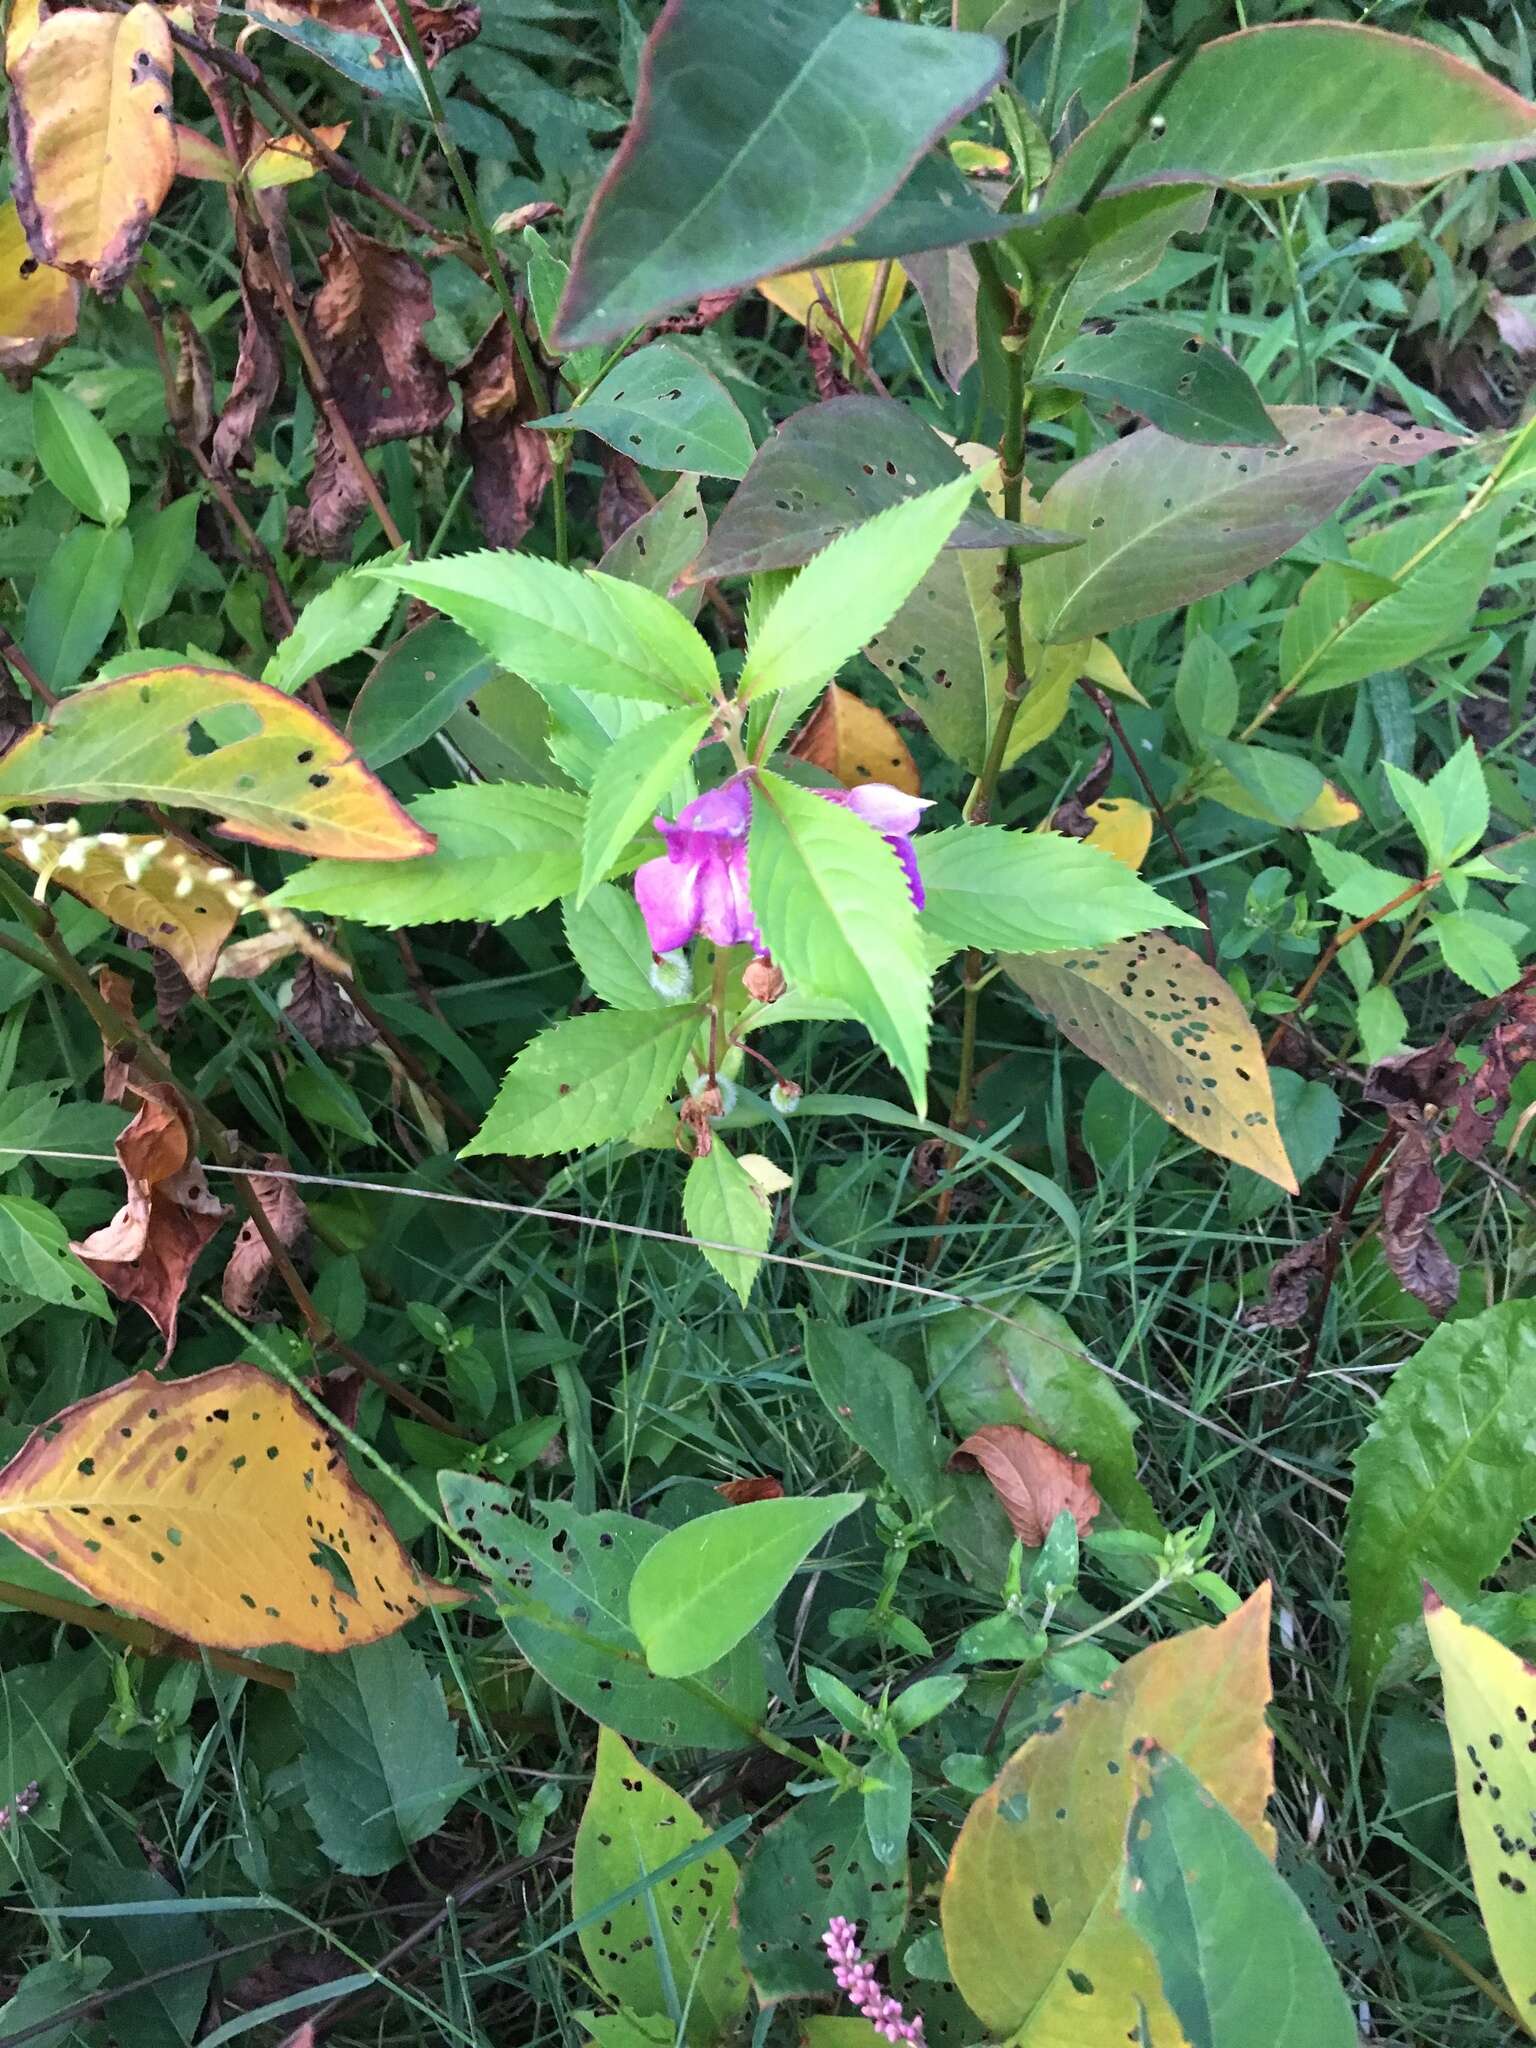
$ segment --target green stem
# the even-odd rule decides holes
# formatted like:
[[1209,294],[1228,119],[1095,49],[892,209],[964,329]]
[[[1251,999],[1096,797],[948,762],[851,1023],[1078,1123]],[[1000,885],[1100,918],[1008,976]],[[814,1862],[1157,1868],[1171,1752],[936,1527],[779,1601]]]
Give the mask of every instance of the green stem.
[[1055,111],[1068,0],[1058,0],[1049,58],[1048,74],[1040,114],[1041,129],[1048,137],[1051,132]]
[[561,567],[569,564],[568,514],[566,480],[570,446],[568,437],[562,437],[565,447],[560,451],[551,450],[552,464],[551,488],[554,520],[555,557]]

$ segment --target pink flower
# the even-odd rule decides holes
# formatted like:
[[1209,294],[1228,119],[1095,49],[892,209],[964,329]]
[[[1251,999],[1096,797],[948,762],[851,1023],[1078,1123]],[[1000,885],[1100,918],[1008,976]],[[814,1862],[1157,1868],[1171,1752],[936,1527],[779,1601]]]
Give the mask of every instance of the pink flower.
[[926,2048],[922,2014],[906,2018],[901,2002],[883,1993],[875,1979],[875,1966],[863,1960],[855,1925],[842,1916],[834,1916],[822,1938],[836,1982],[858,2012],[868,2019],[888,2042],[911,2044],[911,2048]]
[[[752,777],[747,770],[686,805],[674,823],[657,816],[654,824],[666,843],[666,853],[644,864],[635,874],[635,892],[655,954],[680,949],[701,932],[721,947],[744,942],[763,950],[750,905],[747,842],[751,819]],[[901,862],[915,907],[921,910],[925,895],[911,839],[927,803],[885,784],[871,783],[852,790],[819,790],[815,793],[853,812],[881,834]]]

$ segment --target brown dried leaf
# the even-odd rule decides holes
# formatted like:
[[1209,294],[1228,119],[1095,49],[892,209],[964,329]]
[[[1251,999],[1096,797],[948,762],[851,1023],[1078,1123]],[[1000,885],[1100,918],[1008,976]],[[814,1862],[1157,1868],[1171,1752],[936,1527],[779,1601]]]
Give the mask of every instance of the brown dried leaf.
[[1417,1120],[1401,1122],[1402,1135],[1383,1180],[1379,1233],[1385,1260],[1402,1285],[1438,1317],[1443,1317],[1458,1299],[1459,1272],[1435,1234],[1431,1223],[1443,1197],[1443,1189],[1432,1156],[1427,1128]]
[[[238,1233],[221,1281],[221,1300],[228,1311],[247,1322],[255,1318],[274,1268],[273,1254],[253,1219],[247,1218]],[[269,1155],[264,1161],[270,1172],[251,1176],[247,1184],[254,1200],[259,1204],[280,1246],[291,1252],[308,1227],[307,1209],[292,1181],[274,1176],[288,1173],[288,1160],[280,1155]]]
[[695,334],[703,331],[715,323],[746,295],[743,288],[705,292],[692,309],[676,312],[654,323],[649,332],[654,335],[670,333]]
[[798,733],[789,750],[792,756],[820,769],[847,788],[875,782],[890,784],[910,796],[917,796],[920,787],[917,766],[903,738],[885,714],[835,683],[829,683],[814,712]]
[[731,1506],[784,1497],[784,1487],[778,1479],[770,1476],[751,1476],[737,1478],[717,1485],[715,1491]]
[[[323,281],[310,306],[306,323],[309,339],[338,409],[360,450],[431,431],[442,424],[452,408],[452,398],[446,372],[424,343],[423,331],[435,312],[426,270],[413,257],[332,217],[330,246],[321,258]],[[366,502],[359,480],[338,445],[322,410],[316,422],[314,464],[307,507],[290,515],[288,542],[297,551],[332,557],[344,555]]]
[[[384,10],[394,18],[392,29],[381,18],[381,7],[373,0],[285,0],[262,0],[261,15],[288,23],[315,21],[330,29],[371,37],[374,50],[368,61],[374,69],[393,61],[400,37],[398,0],[383,0]],[[481,28],[481,10],[469,0],[448,0],[448,4],[435,6],[411,0],[411,17],[421,39],[429,69],[451,51],[476,38]]]
[[1536,353],[1536,293],[1519,296],[1507,295],[1496,289],[1490,289],[1487,296],[1487,309],[1495,324],[1501,339],[1516,355],[1525,356]]
[[1431,1046],[1384,1058],[1369,1070],[1361,1087],[1364,1101],[1392,1112],[1446,1107],[1455,1097],[1466,1076],[1449,1037],[1443,1037]]
[[14,202],[6,202],[0,209],[0,371],[24,381],[30,373],[45,364],[76,331],[81,287],[77,280],[38,261],[30,249]]
[[226,405],[214,434],[211,453],[215,470],[225,479],[247,454],[252,437],[270,409],[280,388],[282,367],[281,341],[282,315],[279,299],[272,282],[274,267],[280,265],[285,278],[288,270],[286,238],[283,230],[284,202],[281,192],[262,194],[257,201],[266,228],[267,248],[255,248],[242,211],[236,215],[236,247],[241,277],[242,321],[235,373]]
[[291,997],[282,1014],[295,1032],[319,1052],[345,1053],[373,1043],[378,1036],[375,1027],[357,1010],[342,980],[312,959],[304,959],[294,973]]
[[188,313],[179,307],[172,315],[178,346],[175,385],[178,412],[177,426],[199,447],[205,446],[213,426],[215,400],[212,368],[207,346]]
[[71,1247],[116,1298],[139,1305],[150,1317],[164,1338],[162,1367],[175,1350],[179,1305],[197,1258],[230,1212],[212,1193],[194,1154],[191,1116],[177,1090],[130,1071],[122,1081],[126,1092],[139,1097],[139,1110],[114,1147],[126,1181],[127,1201],[106,1226]]
[[543,393],[529,390],[505,315],[493,322],[460,375],[464,412],[463,445],[472,470],[471,495],[485,535],[493,546],[515,549],[531,526],[554,473],[547,434],[530,429],[526,423],[548,411]]
[[804,337],[804,344],[811,366],[818,399],[824,402],[853,395],[854,387],[839,367],[832,344],[820,330],[807,328]]
[[37,260],[80,278],[105,295],[116,292],[127,278],[176,173],[178,151],[171,103],[173,51],[168,21],[158,8],[142,0],[124,15],[71,6],[51,16],[34,33],[9,72],[13,199]]
[[1019,1540],[1030,1548],[1039,1548],[1059,1512],[1070,1512],[1080,1533],[1086,1533],[1103,1506],[1092,1485],[1089,1465],[1072,1459],[1021,1427],[1006,1424],[985,1427],[967,1437],[950,1459],[951,1468],[962,1472],[979,1468],[989,1480]]
[[604,473],[597,506],[597,524],[599,536],[605,553],[641,518],[651,510],[656,502],[644,485],[637,465],[628,457],[615,451],[606,451],[604,455]]
[[1445,1137],[1446,1148],[1470,1159],[1482,1158],[1508,1106],[1513,1085],[1518,1073],[1536,1057],[1536,989],[1517,990],[1504,1018],[1495,1027],[1485,1043],[1483,1061],[1475,1074],[1463,1077],[1454,1098],[1454,1118]]
[[1311,1281],[1322,1276],[1327,1260],[1330,1234],[1324,1233],[1293,1248],[1276,1262],[1269,1273],[1266,1299],[1245,1309],[1240,1319],[1244,1328],[1290,1328],[1300,1323],[1307,1313],[1311,1299]]

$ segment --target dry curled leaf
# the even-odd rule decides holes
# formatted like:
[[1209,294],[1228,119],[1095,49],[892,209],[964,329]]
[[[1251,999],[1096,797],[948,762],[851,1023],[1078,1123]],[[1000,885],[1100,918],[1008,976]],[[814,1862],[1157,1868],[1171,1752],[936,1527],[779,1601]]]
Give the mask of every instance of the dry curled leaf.
[[1331,1235],[1324,1233],[1293,1248],[1276,1261],[1269,1273],[1265,1301],[1251,1305],[1242,1312],[1241,1321],[1244,1328],[1290,1328],[1300,1323],[1307,1313],[1312,1296],[1312,1281],[1321,1278],[1326,1266]]
[[730,1505],[741,1505],[759,1501],[783,1498],[785,1490],[779,1480],[771,1476],[748,1476],[722,1482],[714,1490]]
[[249,1363],[237,1363],[165,1385],[144,1373],[70,1406],[33,1434],[0,1475],[0,1532],[99,1599],[194,1642],[241,1652],[279,1643],[331,1654],[393,1634],[424,1608],[458,1601],[463,1595],[422,1575],[345,1466],[338,1442],[288,1388]]
[[9,107],[13,196],[34,257],[109,294],[118,291],[130,273],[177,170],[178,150],[171,105],[173,49],[168,21],[158,8],[142,0],[125,14],[67,7],[38,26],[11,69]]
[[356,1007],[342,979],[312,959],[304,959],[295,970],[290,998],[282,1014],[295,1033],[320,1052],[338,1053],[352,1051],[376,1041],[378,1031]]
[[920,788],[917,766],[903,738],[885,714],[835,683],[829,683],[814,712],[795,737],[789,752],[796,758],[820,769],[845,787],[852,788],[873,782],[886,783],[914,797]]
[[213,1194],[195,1157],[191,1115],[177,1090],[130,1071],[122,1078],[125,1092],[138,1098],[139,1109],[114,1146],[126,1183],[126,1202],[108,1224],[71,1248],[116,1298],[143,1308],[164,1339],[162,1367],[175,1350],[179,1306],[197,1258],[231,1212]]
[[1080,1534],[1088,1531],[1102,1506],[1093,1487],[1089,1465],[1071,1458],[1023,1428],[1007,1424],[984,1427],[965,1438],[950,1460],[952,1470],[967,1471],[979,1468],[990,1482],[1019,1540],[1031,1549],[1040,1547],[1058,1514],[1070,1512]]
[[176,308],[172,320],[177,342],[174,385],[178,415],[175,424],[198,448],[205,445],[212,430],[215,404],[213,373],[207,346],[189,314],[184,309]]
[[[369,37],[372,54],[367,59],[374,69],[390,63],[404,38],[399,27],[399,0],[262,0],[262,17],[293,24],[312,20],[327,29]],[[411,0],[410,12],[430,69],[445,55],[477,37],[481,26],[481,9],[470,0],[450,0],[444,5],[424,4],[424,0]]]
[[1536,1058],[1536,990],[1526,989],[1516,991],[1503,1018],[1497,1023],[1484,1045],[1482,1062],[1474,1075],[1462,1077],[1453,1100],[1454,1116],[1445,1139],[1446,1148],[1472,1160],[1483,1157],[1509,1104],[1514,1082],[1524,1067]]
[[76,279],[39,261],[29,247],[14,201],[0,206],[0,372],[23,379],[47,362],[76,331],[81,287]]
[[[274,1255],[256,1222],[249,1216],[239,1230],[221,1281],[221,1299],[227,1310],[245,1322],[255,1318],[274,1270]],[[251,1196],[258,1203],[278,1244],[290,1253],[308,1228],[307,1210],[293,1182],[287,1178],[288,1160],[280,1155],[270,1155],[264,1160],[269,1172],[252,1175],[247,1183]]]
[[283,229],[284,198],[280,191],[261,194],[255,199],[266,232],[258,247],[242,209],[235,218],[236,252],[239,259],[242,318],[235,372],[228,399],[213,436],[211,453],[215,470],[224,478],[246,457],[254,434],[273,404],[281,384],[282,360],[280,335],[284,318],[273,280],[276,271],[286,278],[288,267],[286,238]]
[[1384,1259],[1403,1287],[1438,1317],[1444,1317],[1458,1299],[1460,1273],[1435,1234],[1432,1221],[1444,1194],[1432,1154],[1428,1130],[1420,1118],[1397,1117],[1401,1134],[1383,1180],[1379,1229]]
[[[453,401],[445,369],[424,343],[424,330],[435,310],[428,274],[415,258],[332,217],[330,245],[321,258],[322,282],[309,308],[306,324],[311,346],[328,382],[333,399],[359,450],[432,431],[446,420]],[[344,555],[367,502],[358,476],[335,439],[322,407],[315,428],[315,458],[306,507],[290,515],[288,541],[297,551],[331,557]]]
[[531,526],[554,473],[548,436],[526,425],[548,410],[543,393],[529,389],[505,315],[497,316],[459,376],[463,395],[463,443],[472,470],[471,497],[487,540],[495,547],[515,548]]

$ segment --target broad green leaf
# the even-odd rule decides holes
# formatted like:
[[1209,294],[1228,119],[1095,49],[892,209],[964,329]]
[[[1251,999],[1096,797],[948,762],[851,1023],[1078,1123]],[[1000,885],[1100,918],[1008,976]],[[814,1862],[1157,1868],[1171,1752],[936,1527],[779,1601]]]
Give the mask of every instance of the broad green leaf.
[[354,655],[374,640],[387,624],[398,600],[398,593],[370,567],[367,571],[347,570],[304,606],[292,630],[279,644],[263,670],[262,681],[290,696],[323,670]]
[[1446,967],[1482,995],[1493,998],[1513,987],[1521,975],[1521,960],[1514,947],[1529,944],[1529,928],[1517,920],[1474,910],[1432,915],[1428,924]]
[[22,1195],[0,1195],[0,1302],[21,1297],[56,1306],[94,1314],[110,1322],[113,1314],[100,1280],[71,1252],[67,1227],[43,1203]]
[[36,454],[45,476],[81,513],[105,526],[117,526],[127,517],[130,501],[130,481],[126,464],[114,441],[87,406],[69,392],[41,380],[32,387],[32,416]]
[[578,904],[584,901],[596,884],[605,879],[638,831],[649,822],[680,776],[686,773],[694,752],[709,730],[712,716],[708,710],[681,709],[647,720],[620,746],[611,747],[600,761],[589,791]]
[[631,891],[609,882],[600,882],[579,905],[569,896],[564,907],[565,937],[571,953],[595,995],[616,1010],[655,1009],[666,1001],[651,981],[653,954],[643,917]]
[[[745,12],[723,0],[674,0],[647,42],[630,132],[581,228],[554,340],[561,349],[618,337],[667,308],[804,263],[864,221],[899,185],[928,144],[987,94],[1002,70],[1003,51],[989,39],[868,18],[834,0],[785,0],[770,13]],[[834,179],[791,174],[786,167],[795,162],[837,164]]]
[[673,591],[698,556],[708,538],[708,523],[702,506],[697,478],[683,475],[659,501],[624,530],[607,549],[598,566],[606,575],[645,587],[670,600],[689,618],[694,618],[703,596],[702,586]]
[[644,1011],[604,1011],[571,1018],[539,1034],[514,1060],[478,1134],[464,1148],[465,1154],[500,1153],[526,1157],[585,1148],[624,1137],[644,1124],[670,1098],[703,1013],[699,1004]]
[[1536,154],[1536,108],[1487,74],[1424,43],[1364,26],[1309,21],[1256,28],[1207,43],[1151,110],[1167,86],[1163,70],[1154,71],[1114,102],[1073,144],[1046,187],[1046,207],[1075,206],[1109,163],[1130,147],[1113,172],[1115,186],[1196,179],[1252,191],[1340,180],[1401,185],[1427,184],[1456,171],[1490,168]]
[[22,641],[25,654],[47,684],[56,691],[71,691],[90,667],[116,620],[133,563],[133,543],[127,527],[79,526],[53,550],[35,578],[28,600]]
[[1310,760],[1272,748],[1243,744],[1207,737],[1202,742],[1215,773],[1202,768],[1197,779],[1200,792],[1239,811],[1277,825],[1302,828],[1315,823],[1315,813],[1328,785],[1322,773]]
[[1351,560],[1394,581],[1398,585],[1362,605],[1347,567],[1326,562],[1305,583],[1282,627],[1280,646],[1280,687],[1301,696],[1317,694],[1387,670],[1406,667],[1462,635],[1491,576],[1502,518],[1498,506],[1451,528],[1435,513],[1410,514],[1352,544]]
[[1250,379],[1224,350],[1171,321],[1153,315],[1122,319],[1097,332],[1082,332],[1062,350],[1036,361],[1035,383],[1064,388],[1141,414],[1149,423],[1178,438],[1196,442],[1258,445],[1282,439]]
[[175,596],[196,549],[196,527],[201,504],[199,494],[190,491],[152,515],[134,534],[132,587],[125,594],[123,611],[138,633],[165,613]]
[[[0,2009],[0,2028],[7,2033],[21,2033],[75,2005],[99,1987],[112,1968],[106,1957],[74,1954],[35,1965],[20,1978],[14,1993]],[[77,2021],[71,2020],[29,2036],[30,2048],[65,2048],[76,2035]]]
[[306,1660],[299,1668],[292,1703],[304,1736],[302,1766],[306,1805],[328,1860],[347,1874],[378,1875],[402,1861],[414,1844],[440,1829],[454,1805],[476,1780],[459,1759],[455,1734],[438,1679],[429,1672],[420,1652],[398,1635],[336,1657]]
[[[564,786],[567,779],[553,761],[549,746],[551,715],[547,700],[521,677],[502,670],[488,660],[486,676],[446,722],[445,739],[462,754],[476,773],[487,779]],[[466,636],[476,656],[481,653],[478,643]]]
[[924,1324],[930,1380],[953,1433],[962,1439],[981,1428],[1003,1425],[1021,1426],[1067,1455],[1090,1464],[1096,1491],[1121,1522],[1149,1534],[1161,1534],[1161,1523],[1138,1476],[1137,1417],[1061,1315],[1026,1295],[996,1304],[1009,1320],[974,1309],[947,1309]]
[[1299,1900],[1246,1830],[1173,1752],[1158,1748],[1146,1759],[1147,1787],[1130,1815],[1120,1910],[1156,1958],[1163,1992],[1192,2048],[1335,2048],[1357,2048],[1357,2023],[1320,1935]]
[[89,1853],[71,1857],[70,1900],[88,1905],[121,1906],[123,1912],[106,1914],[90,1926],[89,1945],[103,1954],[111,1967],[110,1981],[126,1993],[112,2003],[115,2030],[121,2039],[150,2048],[187,2048],[200,2029],[216,1956],[210,1928],[202,1917],[186,1910],[186,1894],[160,1870],[113,1861]]
[[605,1994],[637,2016],[688,2014],[681,2039],[700,2046],[727,2037],[746,2002],[748,1987],[731,1914],[739,1873],[732,1857],[721,1847],[696,1855],[668,1877],[652,1877],[707,1840],[710,1831],[684,1799],[640,1763],[619,1736],[606,1726],[599,1731],[596,1767],[578,1831],[572,1866],[571,1903],[588,1969]]
[[[390,1636],[424,1608],[460,1601],[464,1595],[421,1574],[348,1470],[317,1417],[283,1385],[255,1366],[240,1362],[164,1385],[145,1372],[73,1404],[29,1439],[0,1475],[0,1533],[101,1600],[193,1642],[239,1650],[281,1643],[332,1653]],[[320,1529],[328,1546],[355,1561],[355,1591],[342,1592],[314,1545]]]
[[781,693],[771,724],[782,732],[802,713],[841,667],[884,627],[910,595],[954,529],[975,492],[975,480],[968,471],[950,483],[899,504],[836,539],[798,573],[753,636],[736,694],[742,703],[769,692]]
[[766,2007],[788,1997],[825,1996],[829,1969],[817,1935],[838,1914],[858,1926],[861,1950],[868,1959],[889,1952],[901,1934],[908,1903],[908,1879],[904,1861],[895,1872],[874,1857],[865,1829],[862,1803],[855,1798],[818,1796],[796,1800],[784,1818],[762,1832],[743,1864],[737,1909],[743,1961],[759,1998]]
[[921,918],[923,931],[953,948],[971,947],[1032,953],[1105,943],[1171,925],[1198,925],[1199,920],[1162,897],[1118,859],[1084,842],[1054,833],[1027,833],[986,825],[955,827],[920,839],[920,862],[927,898]]
[[1187,736],[1194,742],[1227,738],[1236,722],[1239,709],[1239,690],[1231,659],[1209,634],[1197,630],[1187,638],[1174,688],[1174,710]]
[[1524,1521],[1536,1511],[1536,1302],[1509,1301],[1472,1318],[1442,1325],[1395,1372],[1374,1412],[1369,1432],[1356,1457],[1346,1545],[1351,1621],[1351,1682],[1359,1709],[1363,1709],[1405,1632],[1417,1628],[1422,1580],[1431,1581],[1446,1599],[1464,1607],[1501,1565]]
[[716,670],[706,642],[678,611],[655,593],[594,571],[578,571],[532,555],[487,551],[380,572],[401,588],[437,607],[472,633],[496,662],[538,688],[570,686],[671,706],[707,704],[716,693]]
[[767,1249],[772,1229],[772,1206],[767,1195],[715,1134],[708,1151],[695,1157],[688,1169],[682,1196],[685,1225],[708,1261],[745,1304],[761,1264],[761,1253]]
[[934,1511],[952,1487],[942,1473],[935,1423],[910,1371],[859,1330],[832,1323],[809,1323],[805,1330],[806,1364],[817,1393],[842,1430],[863,1450],[906,1500],[915,1516]]
[[1267,1728],[1269,1589],[1266,1584],[1219,1627],[1190,1629],[1130,1657],[1105,1685],[1070,1702],[1012,1756],[993,1785],[973,1806],[954,1848],[941,1900],[945,1946],[956,1985],[989,2034],[1002,2039],[1021,2032],[1031,2048],[1083,2048],[1083,2042],[1136,2040],[1140,2007],[1149,2016],[1143,2039],[1180,2041],[1151,1953],[1124,1918],[1119,1899],[1127,1829],[1136,1796],[1134,1770],[1138,1749],[1152,1743],[1179,1756],[1205,1788],[1223,1802],[1267,1856],[1274,1838],[1264,1816],[1272,1780],[1271,1739]]
[[413,822],[335,730],[306,706],[232,672],[186,666],[131,675],[90,687],[64,699],[0,761],[0,804],[119,801],[191,806],[216,813],[220,831],[256,844],[354,860],[403,861],[431,850],[431,837]]
[[1153,427],[1144,428],[1072,465],[1049,490],[1039,509],[1045,523],[1084,535],[1084,546],[1028,563],[1023,570],[1024,618],[1042,642],[1069,641],[1148,618],[1239,581],[1275,559],[1329,515],[1378,465],[1411,463],[1455,444],[1449,435],[1365,415],[1285,405],[1269,414],[1285,438],[1278,447],[1208,447],[1176,439]]
[[668,1678],[703,1671],[718,1661],[771,1612],[793,1574],[816,1545],[863,1501],[861,1494],[836,1494],[817,1498],[783,1498],[752,1502],[709,1513],[668,1532],[638,1565],[630,1590],[629,1620],[653,1671]]
[[743,1729],[761,1718],[767,1699],[760,1652],[751,1641],[740,1643],[703,1679],[706,1694],[651,1673],[628,1621],[629,1587],[640,1561],[664,1534],[658,1524],[612,1510],[583,1515],[566,1503],[550,1500],[536,1504],[543,1526],[519,1517],[509,1488],[463,1473],[444,1471],[438,1476],[445,1512],[457,1530],[479,1548],[491,1575],[501,1617],[518,1650],[548,1684],[588,1715],[635,1741],[691,1748],[735,1749],[748,1742]]
[[1267,1067],[1260,1042],[1247,1013],[1228,984],[1188,948],[1156,934],[1078,953],[1004,957],[1003,970],[1069,1039],[1194,1142],[1295,1192],[1295,1181],[1278,1133]]
[[[967,468],[953,449],[903,404],[852,394],[802,409],[783,423],[758,452],[747,475],[719,518],[690,577],[698,581],[800,566],[839,537],[894,506],[960,478]],[[1013,540],[1026,554],[1075,545],[1075,538],[1002,522],[980,497],[968,502],[944,544],[951,548],[1000,548]]]
[[1129,85],[1134,69],[1142,12],[1140,0],[1083,0],[1065,14],[1056,50],[1055,10],[1016,0],[1013,6],[995,9],[988,32],[1002,37],[1012,33],[1011,15],[1046,21],[1051,30],[1033,39],[1014,82],[1031,106],[1042,102],[1054,72],[1055,97],[1051,111],[1058,116],[1072,103],[1082,106],[1085,118],[1095,116]]
[[1458,860],[1478,845],[1487,830],[1492,808],[1484,769],[1475,743],[1468,737],[1432,777],[1428,786],[1439,810],[1443,839],[1440,854],[1445,863]]
[[927,966],[915,911],[901,864],[872,828],[845,809],[771,774],[762,774],[756,785],[749,845],[753,908],[764,941],[795,990],[847,1002],[905,1079],[921,1114],[925,1097],[928,1019]]
[[543,907],[575,886],[580,874],[585,801],[574,792],[512,783],[461,785],[416,799],[409,812],[416,825],[436,838],[435,850],[404,867],[391,868],[387,883],[376,863],[353,860],[319,860],[292,877],[274,900],[286,907],[315,910],[389,928],[448,921],[502,922]]
[[1428,1633],[1441,1674],[1446,1705],[1446,1730],[1454,1753],[1459,1817],[1479,1906],[1496,1963],[1526,2032],[1536,2037],[1536,1884],[1532,1884],[1529,1828],[1536,1805],[1536,1759],[1532,1731],[1536,1724],[1536,1675],[1531,1664],[1464,1619],[1430,1590],[1423,1601]]
[[408,631],[380,659],[354,700],[345,732],[367,766],[376,770],[408,754],[434,736],[465,703],[499,674],[495,664],[465,630],[449,620],[431,617]]
[[673,343],[658,342],[618,361],[577,407],[530,422],[533,427],[584,430],[646,468],[734,478],[742,478],[753,459],[753,442],[745,419],[719,378]]

